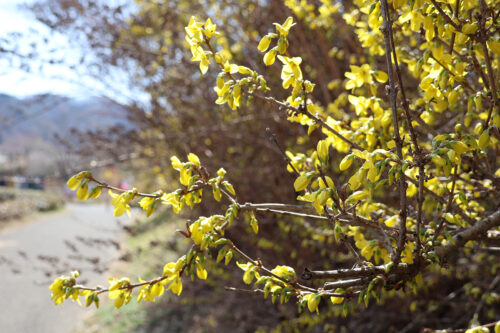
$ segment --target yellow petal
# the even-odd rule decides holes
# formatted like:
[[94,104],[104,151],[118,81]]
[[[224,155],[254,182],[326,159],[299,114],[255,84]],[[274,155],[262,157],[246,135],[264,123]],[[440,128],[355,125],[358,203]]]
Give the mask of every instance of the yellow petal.
[[308,185],[310,181],[310,178],[305,174],[303,174],[297,178],[294,183],[294,187],[296,192],[298,192],[304,190]]
[[272,49],[265,54],[263,59],[266,66],[270,66],[270,65],[274,64],[276,56],[276,52],[277,53],[275,49]]
[[266,35],[260,41],[258,46],[258,50],[261,52],[265,52],[268,48],[270,44],[271,40],[271,38],[270,37]]

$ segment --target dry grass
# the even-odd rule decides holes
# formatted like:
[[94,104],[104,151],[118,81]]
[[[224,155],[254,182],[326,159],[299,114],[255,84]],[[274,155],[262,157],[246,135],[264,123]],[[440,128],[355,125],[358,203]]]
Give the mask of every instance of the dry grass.
[[2,223],[14,219],[18,219],[32,213],[49,211],[57,209],[64,205],[64,198],[60,195],[56,193],[38,190],[18,189],[12,188],[0,187],[0,223]]

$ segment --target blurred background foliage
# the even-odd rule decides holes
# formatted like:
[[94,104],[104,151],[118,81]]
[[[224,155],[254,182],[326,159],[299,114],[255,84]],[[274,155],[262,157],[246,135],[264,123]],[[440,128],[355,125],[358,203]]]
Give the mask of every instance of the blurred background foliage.
[[[104,80],[116,70],[126,73],[127,84],[139,93],[121,105],[131,126],[115,126],[107,130],[77,129],[67,147],[72,153],[110,160],[104,164],[119,164],[134,176],[134,186],[151,191],[158,189],[171,190],[177,187],[170,166],[170,155],[184,156],[190,152],[197,154],[211,173],[222,167],[228,171],[229,180],[237,190],[240,202],[295,202],[294,176],[287,172],[282,148],[296,153],[314,149],[318,133],[307,136],[305,128],[287,122],[285,112],[258,100],[235,111],[215,104],[215,70],[202,77],[186,48],[184,28],[193,14],[202,19],[209,15],[223,34],[218,43],[235,62],[261,72],[266,72],[257,46],[261,36],[270,31],[272,22],[283,22],[287,16],[294,15],[298,21],[289,37],[295,54],[303,58],[305,77],[317,84],[313,98],[333,113],[348,100],[341,83],[351,63],[364,63],[367,58],[351,27],[345,23],[341,12],[333,10],[327,1],[210,1],[168,0],[123,2],[72,0],[42,0],[32,5],[31,9],[38,19],[52,29],[68,36],[86,55],[79,62],[94,75]],[[426,287],[413,297],[393,290],[377,304],[360,305],[353,316],[353,308],[331,307],[320,308],[320,315],[306,313],[299,317],[295,304],[275,305],[259,296],[225,291],[224,286],[243,287],[240,271],[235,267],[225,270],[215,266],[206,268],[212,272],[208,281],[188,284],[182,298],[166,297],[158,303],[131,307],[131,311],[100,310],[101,322],[113,331],[173,332],[236,331],[281,331],[308,332],[330,331],[363,332],[418,331],[420,327],[465,327],[474,315],[486,321],[494,315],[495,294],[482,298],[483,291],[491,290],[488,276],[499,264],[484,252],[484,264],[470,263],[467,270],[434,271],[428,279]],[[252,237],[247,223],[238,223],[230,230],[231,236],[243,251],[272,265],[283,264],[302,269],[353,267],[354,261],[345,248],[334,241],[333,235],[304,221],[282,216],[258,215],[260,227],[259,237]],[[185,222],[163,211],[151,220],[139,222],[130,229],[127,260],[131,262],[127,275],[157,272],[173,253],[181,252],[186,246],[173,231]],[[205,200],[187,219],[206,214],[219,208],[213,200]],[[268,83],[272,88],[281,86],[280,71],[272,66],[267,72]],[[350,0],[334,2],[346,10],[353,8]],[[398,202],[397,193],[387,193],[386,202]],[[407,91],[416,91],[418,83],[409,81]],[[337,165],[342,156],[334,156],[332,166]],[[383,63],[383,58],[372,58],[371,62]],[[336,182],[341,185],[348,180],[340,178]],[[266,128],[275,136],[277,142],[273,140]],[[337,169],[328,173],[338,175]]]

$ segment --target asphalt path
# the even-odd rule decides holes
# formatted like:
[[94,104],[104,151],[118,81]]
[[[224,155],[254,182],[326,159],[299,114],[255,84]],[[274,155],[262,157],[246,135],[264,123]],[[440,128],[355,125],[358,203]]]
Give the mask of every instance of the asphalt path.
[[63,211],[39,215],[21,224],[15,225],[0,232],[0,333],[7,333],[66,333],[82,328],[82,319],[92,311],[69,300],[62,306],[55,306],[51,300],[49,286],[58,275],[68,275],[71,270],[77,269],[80,273],[80,279],[91,285],[99,284],[106,285],[110,265],[117,260],[120,254],[120,241],[124,238],[123,225],[131,222],[128,217],[118,218],[112,216],[112,207],[101,205],[91,205],[67,204]]

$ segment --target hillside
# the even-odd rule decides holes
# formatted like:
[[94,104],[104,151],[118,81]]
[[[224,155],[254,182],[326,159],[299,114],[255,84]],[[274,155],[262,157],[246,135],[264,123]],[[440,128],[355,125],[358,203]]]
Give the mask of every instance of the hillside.
[[105,98],[95,97],[84,99],[75,99],[54,95],[36,95],[21,99],[0,93],[0,172],[15,169],[19,172],[34,175],[42,175],[57,166],[58,161],[65,158],[66,151],[58,142],[56,136],[65,139],[71,139],[71,129],[90,130],[105,129],[115,125],[131,126],[126,119],[123,107]]
[[107,99],[98,97],[85,99],[75,99],[54,95],[38,95],[21,99],[8,95],[0,94],[0,133],[2,143],[9,143],[9,137],[18,136],[29,138],[43,139],[44,141],[53,142],[55,134],[62,136],[67,135],[73,127],[82,130],[102,129],[114,125],[120,124],[127,125],[125,118],[122,107]]

